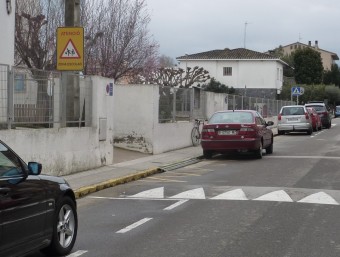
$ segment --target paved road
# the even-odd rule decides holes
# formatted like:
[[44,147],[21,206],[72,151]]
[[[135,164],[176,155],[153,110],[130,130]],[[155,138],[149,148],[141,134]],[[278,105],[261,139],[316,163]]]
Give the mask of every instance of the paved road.
[[74,256],[88,256],[161,257],[185,256],[204,257],[208,256],[229,257],[331,257],[340,256],[340,225],[338,221],[340,214],[340,121],[334,120],[334,126],[329,130],[324,130],[309,136],[302,134],[293,134],[275,137],[274,153],[258,160],[249,156],[220,156],[183,168],[149,177],[141,180],[100,191],[78,201],[79,219],[79,235],[74,250]]

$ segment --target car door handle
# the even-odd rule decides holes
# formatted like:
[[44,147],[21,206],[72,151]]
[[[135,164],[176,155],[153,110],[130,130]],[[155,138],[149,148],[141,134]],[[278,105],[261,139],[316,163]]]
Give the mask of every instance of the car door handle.
[[3,194],[4,195],[9,193],[10,191],[10,189],[8,188],[0,188],[0,194]]

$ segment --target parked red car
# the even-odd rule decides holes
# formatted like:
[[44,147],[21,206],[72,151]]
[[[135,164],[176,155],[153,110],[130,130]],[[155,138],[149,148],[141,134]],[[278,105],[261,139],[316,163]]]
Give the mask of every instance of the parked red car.
[[322,124],[321,119],[316,110],[314,109],[316,108],[311,107],[307,107],[308,113],[310,114],[312,121],[312,126],[314,131],[317,131],[322,129]]
[[230,110],[226,111],[222,111],[214,113],[207,123],[203,126],[201,138],[201,143],[203,150],[203,154],[205,158],[211,158],[214,153],[221,153],[234,151],[235,152],[253,152],[257,158],[262,158],[263,149],[265,149],[267,154],[271,154],[273,151],[273,135],[272,130],[267,126],[271,126],[274,124],[272,121],[266,122],[258,112],[251,110]]

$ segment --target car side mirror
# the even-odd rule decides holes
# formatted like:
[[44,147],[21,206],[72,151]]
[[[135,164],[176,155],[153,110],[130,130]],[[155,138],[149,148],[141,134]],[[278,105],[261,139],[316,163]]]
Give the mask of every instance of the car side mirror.
[[269,126],[273,126],[274,124],[274,122],[273,121],[270,121],[266,122],[266,125]]
[[29,174],[32,175],[38,175],[40,174],[42,169],[42,165],[40,163],[34,162],[29,162],[28,164]]

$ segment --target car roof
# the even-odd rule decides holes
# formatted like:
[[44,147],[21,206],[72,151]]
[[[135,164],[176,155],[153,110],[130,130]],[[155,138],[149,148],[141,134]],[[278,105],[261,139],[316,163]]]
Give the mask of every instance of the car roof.
[[282,106],[282,108],[291,107],[306,107],[303,105],[289,105],[285,106]]
[[304,105],[306,106],[324,106],[327,104],[323,103],[319,103],[321,102],[317,103],[308,103]]
[[257,111],[253,110],[225,110],[221,111],[214,112],[216,113],[220,113],[233,112],[246,112],[257,113]]

